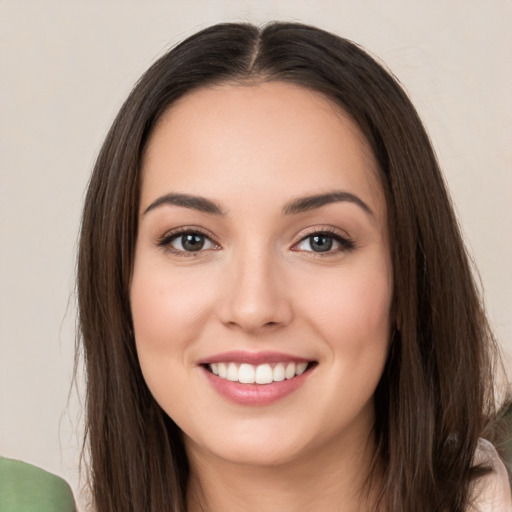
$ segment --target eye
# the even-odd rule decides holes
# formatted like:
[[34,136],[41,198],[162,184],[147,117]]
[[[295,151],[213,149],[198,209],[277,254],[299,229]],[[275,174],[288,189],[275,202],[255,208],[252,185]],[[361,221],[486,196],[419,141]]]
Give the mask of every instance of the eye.
[[296,250],[309,252],[333,254],[353,249],[355,246],[354,242],[348,239],[343,237],[338,234],[328,230],[321,231],[312,233],[302,239],[299,243],[294,246]]
[[197,253],[205,250],[216,249],[220,247],[205,234],[199,231],[191,230],[183,230],[176,232],[176,231],[167,234],[158,242],[158,246],[162,247],[171,252],[183,255],[189,255],[186,253]]

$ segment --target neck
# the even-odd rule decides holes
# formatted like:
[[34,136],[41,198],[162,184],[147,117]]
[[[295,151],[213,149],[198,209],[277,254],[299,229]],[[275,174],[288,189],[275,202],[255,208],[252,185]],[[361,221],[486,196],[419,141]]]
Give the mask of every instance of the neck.
[[244,512],[268,511],[293,512],[300,510],[331,512],[360,512],[373,510],[374,494],[365,484],[370,471],[372,457],[375,451],[373,438],[364,444],[338,444],[338,449],[329,448],[323,452],[317,450],[313,453],[305,453],[301,459],[270,466],[261,466],[237,464],[216,457],[210,453],[189,453],[191,468],[191,476],[188,492],[188,512],[224,512],[229,509]]

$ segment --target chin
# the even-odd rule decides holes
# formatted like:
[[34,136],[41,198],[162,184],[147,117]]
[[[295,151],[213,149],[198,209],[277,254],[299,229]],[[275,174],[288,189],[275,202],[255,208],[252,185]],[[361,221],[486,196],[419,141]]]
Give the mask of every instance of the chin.
[[276,467],[307,460],[320,449],[322,444],[329,441],[319,439],[323,436],[315,435],[307,429],[299,427],[288,421],[285,426],[258,422],[252,425],[247,421],[228,431],[220,427],[216,436],[214,429],[210,430],[208,438],[197,441],[185,435],[185,444],[189,457],[198,458],[205,460],[211,457],[222,460],[226,463],[243,466]]
[[227,463],[239,466],[266,467],[273,467],[285,465],[294,461],[300,458],[300,451],[292,447],[284,446],[278,442],[262,442],[264,443],[238,444],[234,444],[224,449],[217,449],[210,451],[213,455]]

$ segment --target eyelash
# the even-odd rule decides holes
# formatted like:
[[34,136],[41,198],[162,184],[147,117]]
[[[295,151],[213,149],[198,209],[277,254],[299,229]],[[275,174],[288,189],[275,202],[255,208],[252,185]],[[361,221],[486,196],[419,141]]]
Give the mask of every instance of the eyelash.
[[[171,244],[181,236],[188,235],[196,235],[207,239],[216,246],[215,251],[220,246],[208,233],[198,228],[182,227],[167,233],[157,241],[157,246],[162,248],[167,252],[184,257],[197,257],[206,250],[212,249],[200,249],[197,251],[191,251],[181,250],[173,248]],[[324,252],[308,251],[301,251],[291,248],[298,252],[306,252],[310,253],[316,257],[327,257],[344,252],[348,252],[356,248],[354,241],[347,237],[343,237],[331,228],[326,227],[321,229],[315,228],[311,228],[309,232],[302,236],[300,240],[294,243],[294,247],[310,239],[314,236],[325,236],[332,239],[341,246],[334,250],[329,250]]]
[[201,249],[197,251],[191,251],[179,250],[172,247],[171,243],[181,236],[188,235],[194,235],[206,238],[212,242],[215,246],[219,246],[208,233],[198,228],[193,227],[182,227],[167,233],[160,239],[158,241],[157,245],[166,251],[175,255],[186,257],[197,257],[205,250]]
[[325,236],[332,239],[341,246],[337,249],[323,252],[309,251],[303,251],[311,253],[316,257],[327,257],[353,250],[356,246],[354,241],[348,237],[344,237],[330,227],[325,227],[320,229],[316,228],[312,228],[305,233],[298,242],[294,243],[294,247],[299,244],[315,236]]

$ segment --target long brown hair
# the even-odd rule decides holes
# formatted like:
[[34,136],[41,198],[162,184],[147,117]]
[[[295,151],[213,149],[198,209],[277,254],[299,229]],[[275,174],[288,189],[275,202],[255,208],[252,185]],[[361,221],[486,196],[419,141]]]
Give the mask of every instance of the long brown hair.
[[[270,81],[291,82],[321,93],[346,111],[361,128],[379,163],[380,179],[386,196],[394,275],[394,307],[398,324],[394,330],[388,362],[376,392],[376,462],[385,469],[378,487],[380,508],[391,511],[464,511],[468,503],[471,481],[478,473],[471,465],[477,442],[493,415],[493,366],[496,347],[486,319],[446,188],[428,137],[415,110],[395,78],[356,44],[311,26],[289,23],[273,23],[261,29],[249,24],[219,24],[195,34],[161,57],[141,78],[119,112],[101,150],[90,181],[83,214],[78,263],[78,289],[80,338],[87,378],[87,400],[86,433],[93,498],[98,512],[159,511],[185,512],[189,469],[179,429],[157,404],[145,384],[135,350],[129,299],[129,287],[137,233],[142,155],[156,122],[175,100],[198,87],[225,82],[248,83]],[[376,485],[369,474],[369,485]]]

